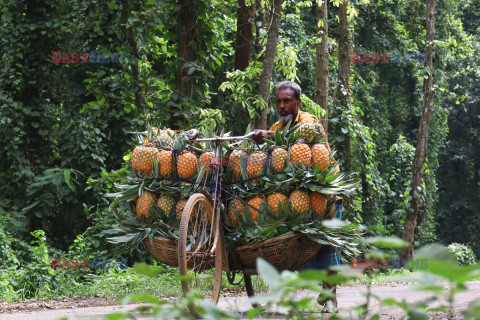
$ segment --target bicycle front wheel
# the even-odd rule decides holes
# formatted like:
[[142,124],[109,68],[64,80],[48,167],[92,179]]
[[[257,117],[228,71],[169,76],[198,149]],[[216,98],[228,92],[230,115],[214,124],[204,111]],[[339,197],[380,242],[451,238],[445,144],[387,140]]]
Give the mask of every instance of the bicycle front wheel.
[[[179,272],[182,277],[181,284],[184,295],[192,291],[209,297],[213,302],[217,303],[220,295],[222,275],[222,247],[219,241],[224,241],[220,237],[220,224],[219,217],[213,213],[212,205],[205,195],[197,193],[189,197],[182,214],[180,225],[178,246],[179,262]],[[208,275],[202,276],[208,269],[213,269],[214,276],[213,289]]]

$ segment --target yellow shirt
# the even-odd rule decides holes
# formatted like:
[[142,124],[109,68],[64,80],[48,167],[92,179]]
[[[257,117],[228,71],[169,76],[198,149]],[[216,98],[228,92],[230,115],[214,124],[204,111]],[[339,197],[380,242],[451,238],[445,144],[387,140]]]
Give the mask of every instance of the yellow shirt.
[[[307,123],[312,122],[319,123],[319,119],[316,117],[306,112],[303,112],[299,110],[297,114],[295,121],[291,124],[291,128],[292,127],[299,123]],[[270,129],[270,131],[276,131],[276,129],[282,130],[284,129],[284,125],[279,121],[275,122]],[[322,127],[322,131],[325,136],[323,126]]]
[[[313,115],[309,114],[308,112],[304,112],[299,110],[297,114],[297,116],[295,120],[291,125],[292,127],[298,124],[299,123],[307,123],[312,122],[321,124],[318,118]],[[270,129],[270,131],[276,131],[277,127],[280,130],[284,130],[284,124],[279,121],[275,122]],[[340,171],[338,164],[335,169],[334,169],[332,173],[336,173]],[[326,141],[326,145],[330,153],[330,151],[331,151],[329,146],[328,141]],[[322,132],[324,138],[325,136],[325,132],[322,124]],[[333,161],[335,161],[334,158]]]

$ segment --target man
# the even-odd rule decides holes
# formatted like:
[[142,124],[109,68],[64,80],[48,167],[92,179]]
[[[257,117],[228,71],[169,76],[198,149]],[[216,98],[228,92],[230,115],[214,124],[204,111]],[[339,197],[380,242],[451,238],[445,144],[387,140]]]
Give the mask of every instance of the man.
[[319,122],[318,118],[306,112],[300,111],[299,108],[301,104],[301,89],[299,85],[291,81],[283,81],[277,85],[274,91],[279,120],[268,130],[255,130],[255,134],[251,138],[258,143],[263,143],[265,138],[269,139],[273,138],[275,129],[283,130],[288,122],[294,120],[290,126],[294,126],[299,123],[315,122]]
[[[277,85],[274,91],[277,110],[280,119],[268,130],[256,130],[252,138],[256,143],[263,143],[265,138],[273,139],[275,129],[283,130],[288,123],[292,121],[291,126],[301,123],[315,122],[319,123],[319,119],[312,115],[299,109],[301,102],[301,89],[299,85],[291,81],[283,81]],[[332,246],[323,246],[321,250],[302,270],[309,269],[329,269],[330,266],[338,265],[340,261]],[[337,309],[336,290],[336,285],[329,285],[323,282],[323,288],[328,289],[336,296],[331,299],[324,299],[319,297],[317,301],[323,308],[322,312],[329,312],[327,305],[328,301],[331,301],[335,309]],[[337,212],[336,217],[341,218],[341,205],[337,204]],[[332,173],[340,171],[338,165]],[[329,270],[329,275],[335,274],[333,271]],[[329,148],[327,143],[327,148]]]

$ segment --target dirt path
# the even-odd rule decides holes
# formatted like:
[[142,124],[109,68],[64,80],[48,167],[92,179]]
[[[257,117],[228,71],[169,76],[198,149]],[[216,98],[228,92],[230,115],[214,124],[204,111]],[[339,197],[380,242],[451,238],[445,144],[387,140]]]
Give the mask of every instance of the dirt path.
[[[114,301],[98,297],[76,297],[66,299],[43,302],[18,303],[12,304],[0,303],[0,320],[52,320],[64,317],[71,319],[87,319],[95,317],[100,317],[113,312],[132,310],[139,305],[135,304],[124,306],[116,305]],[[366,302],[364,294],[367,290],[366,285],[340,286],[337,291],[339,303],[340,316],[344,318],[354,315],[350,309]],[[431,297],[429,293],[410,291],[407,284],[382,284],[372,286],[372,293],[384,298],[393,298],[410,302],[419,301]],[[457,294],[454,304],[454,314],[459,316],[472,300],[480,299],[480,281],[474,281],[467,284],[468,290]],[[219,304],[220,308],[229,310],[244,314],[250,307],[247,296],[238,296],[236,297],[221,297]],[[371,301],[369,310],[380,315],[380,319],[398,319],[404,315],[400,308],[389,308],[382,306],[377,301]],[[295,296],[299,299],[308,296],[314,296],[313,292],[303,291],[298,291]],[[437,319],[446,318],[442,313],[431,313],[431,317]],[[264,318],[280,320],[281,316],[270,316],[264,314]],[[147,317],[138,317],[138,319],[150,319]],[[438,303],[431,306],[439,306]]]

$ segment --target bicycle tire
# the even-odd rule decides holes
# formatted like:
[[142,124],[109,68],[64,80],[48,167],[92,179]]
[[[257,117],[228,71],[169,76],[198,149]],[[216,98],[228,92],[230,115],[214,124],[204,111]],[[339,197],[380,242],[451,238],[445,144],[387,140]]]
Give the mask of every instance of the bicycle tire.
[[[220,230],[219,217],[213,214],[212,204],[204,194],[197,193],[190,196],[183,211],[180,225],[178,246],[179,270],[181,276],[187,276],[189,269],[193,271],[193,281],[183,278],[181,283],[183,294],[186,295],[193,290],[197,284],[197,275],[202,272],[209,269],[214,268],[214,283],[212,293],[210,300],[217,304],[220,295],[222,275],[222,264],[223,258],[222,245],[219,245],[219,241],[224,241],[224,239],[219,239],[220,235]],[[196,312],[196,306],[189,306],[192,312]]]

